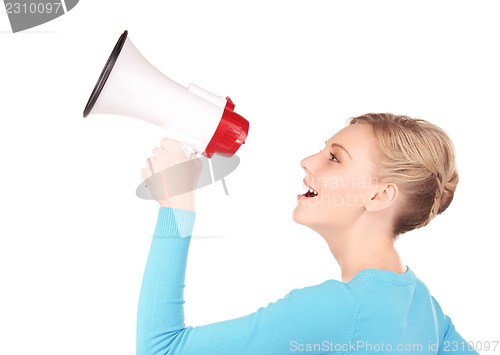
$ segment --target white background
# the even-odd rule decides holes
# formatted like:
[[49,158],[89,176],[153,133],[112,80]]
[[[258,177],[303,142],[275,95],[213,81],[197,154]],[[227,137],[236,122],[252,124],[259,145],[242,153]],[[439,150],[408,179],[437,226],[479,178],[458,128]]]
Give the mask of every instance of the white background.
[[0,354],[134,354],[136,309],[142,274],[157,215],[157,204],[134,196],[145,160],[166,132],[142,121],[116,116],[82,116],[83,109],[100,72],[119,35],[127,28],[131,40],[147,59],[169,77],[185,86],[192,82],[216,94],[231,96],[237,111],[251,122],[247,142],[238,152],[242,164],[226,180],[229,192],[227,197],[220,182],[198,190],[196,236],[191,245],[186,282],[186,324],[199,325],[247,314],[295,289],[339,277],[339,268],[321,237],[290,219],[304,174],[299,165],[301,159],[317,151],[330,136],[343,127],[347,118],[369,112],[393,112],[427,119],[445,128],[456,144],[461,181],[451,208],[424,229],[403,235],[397,244],[404,260],[426,284],[466,339],[477,341],[500,340],[499,319],[498,163],[500,71],[498,7],[494,1],[349,1],[81,1],[74,9],[56,20],[24,32],[11,34],[6,13],[0,13],[0,259]]

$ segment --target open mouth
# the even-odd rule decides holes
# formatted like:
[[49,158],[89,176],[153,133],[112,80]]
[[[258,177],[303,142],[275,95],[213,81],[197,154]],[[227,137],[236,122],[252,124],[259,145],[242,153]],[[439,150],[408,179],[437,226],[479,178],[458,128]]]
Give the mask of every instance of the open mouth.
[[306,185],[304,185],[304,189],[307,190],[301,195],[309,198],[316,197],[318,194],[318,192],[310,187],[309,187]]

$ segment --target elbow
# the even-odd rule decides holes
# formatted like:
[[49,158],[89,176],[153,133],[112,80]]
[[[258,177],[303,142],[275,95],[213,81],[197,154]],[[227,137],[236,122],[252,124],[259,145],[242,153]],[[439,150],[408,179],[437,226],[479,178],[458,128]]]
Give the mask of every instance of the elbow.
[[154,334],[152,333],[138,332],[136,342],[136,355],[166,355],[179,354],[178,340],[182,332],[182,331],[163,332]]

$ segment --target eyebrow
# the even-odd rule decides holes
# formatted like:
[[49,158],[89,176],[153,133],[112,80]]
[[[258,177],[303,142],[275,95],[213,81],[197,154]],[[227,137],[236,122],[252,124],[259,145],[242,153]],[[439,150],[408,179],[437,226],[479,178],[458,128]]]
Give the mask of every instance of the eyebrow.
[[[332,143],[330,147],[335,147],[339,148],[345,152],[349,157],[351,160],[352,158],[350,154],[345,147],[340,144],[336,143]],[[329,142],[325,141],[325,145]]]

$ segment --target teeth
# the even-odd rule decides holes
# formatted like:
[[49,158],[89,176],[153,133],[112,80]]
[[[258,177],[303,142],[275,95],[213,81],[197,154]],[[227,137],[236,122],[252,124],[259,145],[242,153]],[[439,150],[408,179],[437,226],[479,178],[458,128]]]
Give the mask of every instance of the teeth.
[[314,189],[310,188],[309,187],[309,191],[310,195],[315,196],[318,194]]
[[309,187],[304,184],[302,189],[302,193],[303,195],[308,194],[310,196],[317,196],[318,194],[318,192],[313,189]]

